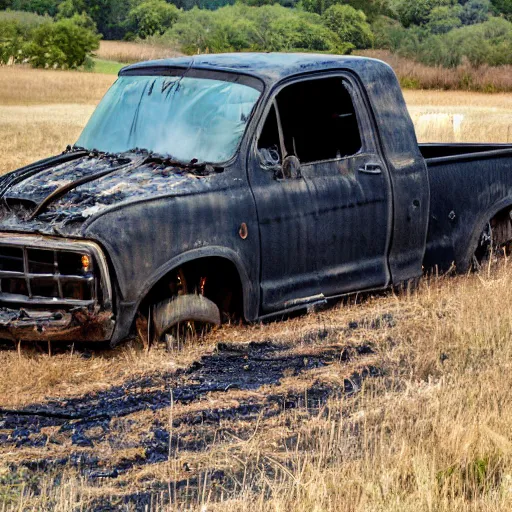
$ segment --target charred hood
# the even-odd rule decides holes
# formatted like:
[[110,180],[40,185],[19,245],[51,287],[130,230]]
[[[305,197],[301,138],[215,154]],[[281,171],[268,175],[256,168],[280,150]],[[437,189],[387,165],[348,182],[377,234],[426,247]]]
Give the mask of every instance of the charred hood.
[[132,152],[115,155],[74,151],[38,163],[6,175],[0,183],[0,231],[26,231],[53,234],[78,235],[81,227],[86,221],[105,212],[109,208],[139,200],[177,194],[198,192],[205,186],[201,182],[216,170],[208,166],[183,165],[143,152]]

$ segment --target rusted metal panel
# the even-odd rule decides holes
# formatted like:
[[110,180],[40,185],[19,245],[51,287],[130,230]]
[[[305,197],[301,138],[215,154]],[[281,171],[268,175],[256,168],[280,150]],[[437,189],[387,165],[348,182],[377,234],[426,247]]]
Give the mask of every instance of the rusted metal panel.
[[86,308],[75,308],[69,311],[60,309],[48,311],[30,310],[25,308],[13,309],[2,307],[0,311],[0,338],[15,341],[21,340],[32,341],[57,341],[64,340],[87,341],[107,341],[111,339],[115,325],[112,311],[99,311]]

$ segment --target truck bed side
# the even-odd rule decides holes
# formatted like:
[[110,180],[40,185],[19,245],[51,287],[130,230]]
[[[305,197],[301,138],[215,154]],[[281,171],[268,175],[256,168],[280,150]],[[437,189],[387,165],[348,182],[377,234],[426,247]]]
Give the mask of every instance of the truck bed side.
[[491,145],[479,144],[430,144],[419,146],[426,159],[430,186],[430,213],[424,266],[427,270],[436,267],[442,270],[447,268],[454,262],[459,270],[466,270],[470,264],[481,234],[487,223],[499,212],[512,208],[512,145],[498,144]]

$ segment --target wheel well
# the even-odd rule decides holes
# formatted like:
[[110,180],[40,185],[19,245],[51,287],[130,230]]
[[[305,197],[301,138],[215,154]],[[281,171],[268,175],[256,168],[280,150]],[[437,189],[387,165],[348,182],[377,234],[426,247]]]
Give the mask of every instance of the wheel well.
[[476,242],[476,247],[473,253],[478,262],[488,255],[489,248],[492,246],[492,250],[497,251],[503,249],[508,252],[510,249],[510,243],[512,240],[512,206],[507,206],[496,213],[489,221],[485,223],[482,231],[478,234],[478,238]]
[[509,206],[496,214],[490,221],[490,225],[493,232],[493,241],[497,246],[501,246],[506,243],[512,240],[512,221],[511,217],[512,207]]
[[177,275],[183,276],[187,286],[187,293],[200,293],[215,303],[220,310],[222,320],[243,318],[243,292],[242,283],[237,268],[230,260],[220,257],[204,257],[185,263],[170,271],[153,286],[141,303],[140,312],[146,312],[149,306],[169,298],[173,294],[170,285]]

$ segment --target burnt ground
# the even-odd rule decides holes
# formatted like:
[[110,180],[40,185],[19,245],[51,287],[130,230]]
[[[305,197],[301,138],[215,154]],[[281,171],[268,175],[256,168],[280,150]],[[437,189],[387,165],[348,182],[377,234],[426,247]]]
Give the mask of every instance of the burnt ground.
[[[271,433],[286,429],[275,441],[285,449],[291,449],[298,441],[294,426],[329,413],[328,400],[349,398],[358,392],[364,379],[381,375],[383,371],[376,366],[374,348],[371,342],[348,343],[348,334],[359,328],[359,324],[354,322],[340,329],[317,331],[292,344],[273,341],[242,343],[218,343],[215,349],[184,369],[144,375],[97,392],[62,400],[52,399],[17,409],[0,409],[0,454],[8,471],[7,476],[0,473],[0,489],[37,494],[41,492],[41,477],[51,477],[57,486],[64,474],[71,471],[93,488],[108,487],[108,496],[91,498],[88,510],[136,510],[154,501],[156,494],[163,500],[195,499],[205,481],[226,493],[236,486],[236,472],[225,470],[226,462],[212,463],[207,457],[214,447],[228,448],[233,444],[250,441],[258,428],[268,428]],[[395,321],[389,314],[370,321],[366,327],[378,330],[393,327]],[[170,465],[173,475],[169,477]]]

